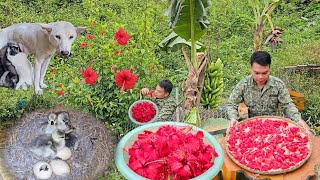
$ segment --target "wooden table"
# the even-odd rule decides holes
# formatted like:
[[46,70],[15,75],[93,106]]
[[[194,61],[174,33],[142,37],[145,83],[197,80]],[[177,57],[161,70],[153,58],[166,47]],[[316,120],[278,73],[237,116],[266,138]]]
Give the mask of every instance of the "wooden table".
[[[272,179],[273,180],[306,180],[307,176],[311,175],[315,175],[314,168],[315,165],[320,163],[320,138],[312,135],[311,138],[313,146],[312,154],[305,164],[303,165],[299,168],[293,171],[289,172],[285,174],[273,175],[260,175],[255,178],[265,178],[267,177]],[[242,170],[246,172],[249,176],[254,177],[254,174],[242,168],[233,162],[229,157],[225,149],[225,138],[222,138],[218,140],[219,144],[221,145],[224,152],[224,162],[221,169],[223,177],[226,180],[236,180],[236,171],[238,170]]]

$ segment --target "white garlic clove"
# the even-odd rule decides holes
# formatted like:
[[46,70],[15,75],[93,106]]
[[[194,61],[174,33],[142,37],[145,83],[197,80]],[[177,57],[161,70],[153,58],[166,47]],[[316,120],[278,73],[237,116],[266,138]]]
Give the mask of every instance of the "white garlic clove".
[[37,178],[42,180],[49,179],[51,176],[53,171],[52,168],[48,163],[43,161],[40,161],[36,163],[33,167],[33,171],[35,175]]
[[50,164],[52,168],[53,173],[58,176],[65,176],[69,174],[71,170],[69,165],[65,162],[61,160],[52,160],[50,163]]

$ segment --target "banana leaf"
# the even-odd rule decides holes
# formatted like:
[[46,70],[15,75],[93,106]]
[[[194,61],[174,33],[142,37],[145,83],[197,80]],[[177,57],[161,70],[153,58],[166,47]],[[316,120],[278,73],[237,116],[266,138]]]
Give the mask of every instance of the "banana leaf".
[[[196,38],[193,40],[198,41],[207,31],[207,26],[209,23],[206,11],[206,9],[210,4],[211,6],[211,0],[171,0],[171,4],[165,14],[166,16],[170,16],[170,23],[169,21],[170,28],[174,29],[175,33],[177,33],[179,36],[188,41],[191,39],[191,24],[193,23],[195,26],[194,37]],[[189,3],[194,3],[194,6],[190,6],[191,4]],[[190,22],[192,21],[192,17],[195,21],[194,22]],[[195,16],[191,17],[191,13]],[[195,7],[193,8],[190,7]]]
[[[179,36],[173,31],[164,39],[158,44],[161,49],[168,52],[174,52],[180,50],[182,47],[187,46],[191,47],[191,42],[189,42]],[[197,41],[196,44],[196,49],[199,51],[204,51],[205,48],[204,48],[203,44]]]
[[201,122],[201,119],[200,114],[197,108],[198,107],[195,107],[191,109],[185,118],[184,122],[195,126],[199,126],[199,122]]

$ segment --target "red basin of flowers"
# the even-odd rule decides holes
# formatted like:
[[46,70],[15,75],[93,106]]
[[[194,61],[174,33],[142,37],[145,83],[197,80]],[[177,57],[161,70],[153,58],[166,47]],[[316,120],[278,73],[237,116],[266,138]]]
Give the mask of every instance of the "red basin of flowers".
[[169,125],[160,126],[156,132],[146,130],[142,133],[138,134],[138,138],[128,150],[129,158],[128,166],[136,173],[151,180],[182,180],[196,177],[202,174],[212,166],[214,166],[213,159],[219,155],[212,146],[204,143],[203,140],[204,134],[201,130],[194,134],[191,132],[193,127],[189,126],[181,128]]
[[291,120],[279,117],[256,117],[241,122],[236,126],[231,129],[227,137],[226,143],[227,153],[235,163],[254,173],[267,174],[277,174],[291,171],[301,166],[311,155],[312,145],[308,135],[293,122]]
[[152,102],[148,100],[140,100],[131,105],[131,106],[129,109],[129,115],[130,119],[142,124],[147,123],[151,121],[155,120],[157,113],[158,110],[155,104]]

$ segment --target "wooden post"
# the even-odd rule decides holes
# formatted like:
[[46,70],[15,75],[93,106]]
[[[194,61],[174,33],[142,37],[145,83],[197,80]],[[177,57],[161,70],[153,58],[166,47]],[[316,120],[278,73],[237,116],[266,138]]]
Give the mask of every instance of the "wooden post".
[[176,104],[178,105],[176,109],[176,121],[179,122],[180,122],[180,118],[179,107],[179,88],[176,88]]

